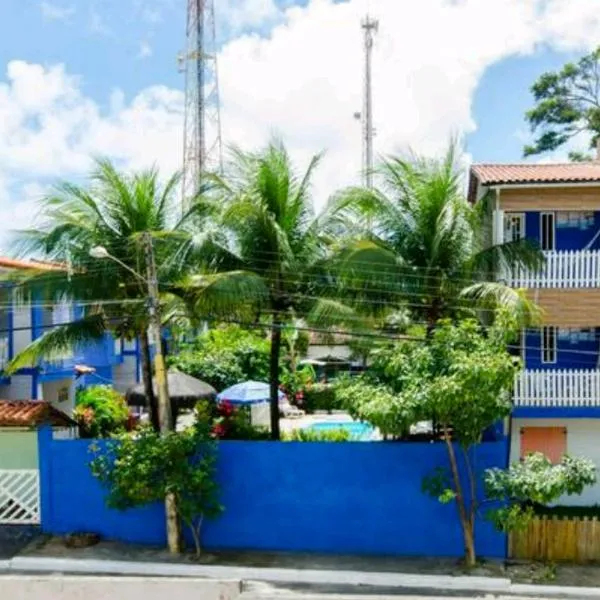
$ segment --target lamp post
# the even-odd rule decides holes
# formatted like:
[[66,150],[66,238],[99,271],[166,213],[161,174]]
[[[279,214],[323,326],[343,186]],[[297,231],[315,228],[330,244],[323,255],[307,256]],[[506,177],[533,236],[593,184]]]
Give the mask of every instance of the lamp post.
[[[160,433],[163,436],[174,429],[168,386],[167,374],[164,356],[162,350],[160,331],[161,326],[158,285],[151,235],[146,231],[143,236],[146,253],[147,277],[143,276],[116,257],[110,254],[104,246],[97,246],[90,249],[89,254],[92,258],[101,259],[109,259],[121,266],[147,285],[149,302],[149,316],[151,335],[155,342],[154,368],[158,392],[158,418]],[[167,533],[169,550],[173,553],[178,553],[180,549],[180,539],[176,504],[173,494],[167,494],[165,501],[167,524]]]

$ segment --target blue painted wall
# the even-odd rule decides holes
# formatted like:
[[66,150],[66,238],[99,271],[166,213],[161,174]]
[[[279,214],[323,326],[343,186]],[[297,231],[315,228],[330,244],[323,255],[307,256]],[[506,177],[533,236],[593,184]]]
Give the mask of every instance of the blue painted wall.
[[[558,213],[555,213],[556,235],[555,246],[556,250],[577,250],[585,248],[592,240],[600,228],[600,212],[594,212],[594,219],[593,223],[587,223],[577,226],[566,224],[567,226],[559,226]],[[525,214],[526,238],[540,242],[540,212],[527,212]],[[600,239],[597,239],[589,249],[600,249]]]
[[[242,549],[383,555],[462,556],[463,544],[454,504],[443,505],[421,492],[422,478],[435,467],[448,465],[444,444],[396,443],[314,443],[224,442],[219,446],[219,475],[225,512],[220,519],[206,524],[203,542],[208,549]],[[52,440],[48,428],[40,431],[39,451],[42,488],[42,527],[46,533],[63,534],[74,531],[94,531],[109,539],[151,544],[165,544],[164,511],[162,505],[122,512],[106,509],[103,492],[89,472],[89,440]],[[505,536],[497,533],[487,521],[477,524],[477,548],[480,555],[492,557],[505,557]],[[492,466],[505,466],[508,454],[505,440],[480,444],[473,460],[478,472]]]
[[573,330],[575,335],[570,335],[569,330],[561,329],[558,334],[557,347],[557,362],[553,364],[541,363],[541,334],[539,329],[528,330],[525,336],[525,366],[529,369],[596,369],[598,362],[600,331],[592,328],[590,332],[585,334],[590,339],[578,339],[577,330]]

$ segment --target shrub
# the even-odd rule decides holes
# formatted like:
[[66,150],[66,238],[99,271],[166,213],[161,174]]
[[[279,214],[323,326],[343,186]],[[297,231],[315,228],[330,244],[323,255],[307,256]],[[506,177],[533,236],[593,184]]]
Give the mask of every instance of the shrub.
[[211,330],[199,336],[195,342],[176,355],[169,358],[169,364],[183,372],[206,381],[218,390],[222,390],[241,381],[248,380],[268,381],[269,371],[269,359],[270,343],[268,339],[253,332],[245,330],[238,326],[228,326]]
[[248,407],[235,407],[230,403],[225,401],[216,405],[206,401],[202,401],[197,404],[195,413],[197,422],[209,427],[215,438],[223,440],[265,440],[270,439],[270,433],[268,428],[264,427],[252,426],[250,412]]
[[201,527],[204,520],[218,517],[224,509],[219,500],[220,490],[216,480],[217,447],[209,428],[199,425],[182,432],[170,432],[164,437],[149,429],[142,429],[137,436],[124,435],[101,446],[91,447],[94,457],[90,465],[93,474],[107,490],[107,505],[112,508],[124,510],[164,500],[168,494],[173,494],[179,520],[188,528],[193,537],[197,556],[201,551]]
[[341,408],[341,404],[336,397],[336,390],[332,385],[326,384],[316,384],[305,387],[304,395],[304,399],[302,407],[306,412],[311,413],[319,410],[331,412],[333,410],[337,410]]
[[76,405],[74,416],[79,425],[81,438],[107,437],[125,431],[129,418],[129,411],[124,397],[110,386],[100,385],[77,390]]
[[350,431],[341,428],[337,429],[323,430],[321,431],[308,428],[306,429],[295,429],[289,432],[284,432],[282,437],[283,441],[308,442],[347,442],[351,440]]

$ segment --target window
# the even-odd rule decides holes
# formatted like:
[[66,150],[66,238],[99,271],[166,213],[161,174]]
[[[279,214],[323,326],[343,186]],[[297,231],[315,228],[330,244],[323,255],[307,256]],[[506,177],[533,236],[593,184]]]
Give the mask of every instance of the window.
[[553,464],[558,464],[567,450],[567,429],[564,427],[523,427],[520,431],[520,458],[522,459],[529,454],[536,452],[540,452],[546,456]]
[[550,212],[546,213],[541,213],[540,237],[541,249],[545,251],[550,251],[555,249],[555,214]]
[[63,387],[58,390],[57,396],[57,400],[59,403],[66,402],[69,400],[69,388],[67,387]]
[[504,241],[507,242],[517,241],[525,237],[525,221],[523,213],[506,213],[504,224],[505,229],[504,234]]
[[541,331],[541,362],[547,364],[556,363],[557,359],[557,327],[543,327]]

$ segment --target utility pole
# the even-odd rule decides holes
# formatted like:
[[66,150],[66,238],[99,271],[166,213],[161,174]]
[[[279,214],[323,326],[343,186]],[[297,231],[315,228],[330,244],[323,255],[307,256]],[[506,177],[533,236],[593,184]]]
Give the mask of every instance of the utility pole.
[[214,0],[187,0],[186,50],[178,56],[179,70],[185,73],[185,106],[182,201],[184,212],[200,189],[203,174],[207,172],[221,172],[223,167],[219,85],[217,62],[216,29],[214,7]]
[[152,240],[149,232],[143,233],[145,248],[149,302],[149,312],[151,337],[154,341],[155,347],[154,366],[158,392],[159,406],[159,421],[161,435],[173,430],[172,415],[168,386],[167,375],[161,340],[161,325],[158,284]]
[[363,174],[365,188],[373,189],[373,140],[375,132],[373,126],[372,89],[372,51],[374,40],[374,35],[378,30],[378,21],[372,18],[367,14],[366,18],[361,22],[361,26],[364,31],[364,54],[365,58],[364,73],[363,110],[362,117],[363,139]]
[[[150,232],[144,232],[143,237],[145,249],[149,303],[149,312],[151,337],[154,341],[155,347],[154,363],[158,397],[159,426],[161,436],[165,436],[174,430],[175,425],[172,421],[172,414],[168,386],[167,372],[161,342],[161,324],[158,283],[152,238]],[[170,492],[165,499],[166,525],[169,551],[174,554],[179,553],[181,545],[177,507],[174,495]]]

